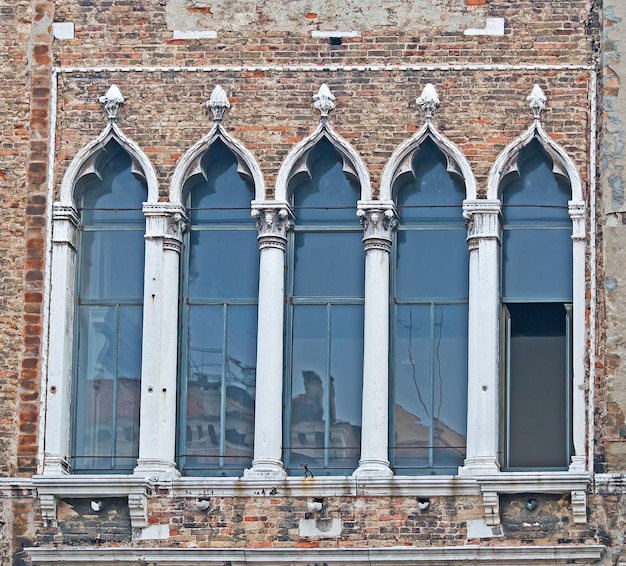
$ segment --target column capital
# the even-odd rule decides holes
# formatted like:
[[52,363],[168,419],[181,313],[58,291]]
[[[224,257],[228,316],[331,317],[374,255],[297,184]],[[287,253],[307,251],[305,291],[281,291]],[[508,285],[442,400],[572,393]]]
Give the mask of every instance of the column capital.
[[293,214],[287,202],[281,201],[253,201],[251,213],[252,217],[256,219],[258,235],[257,238],[261,250],[265,248],[275,248],[286,251],[287,232],[293,225]]
[[398,216],[393,201],[358,201],[357,206],[357,217],[359,218],[364,230],[364,248],[366,252],[372,249],[377,249],[385,251],[389,253],[391,248],[391,236],[398,223]]
[[52,216],[53,222],[53,231],[52,240],[54,244],[65,244],[70,246],[73,250],[77,250],[77,239],[78,229],[80,222],[80,217],[76,208],[74,205],[65,205],[57,202],[53,204]]
[[500,239],[500,227],[501,203],[499,199],[474,199],[474,200],[463,200],[463,216],[465,220],[468,231],[468,240],[477,239]]
[[572,201],[568,201],[568,209],[569,215],[572,220],[573,225],[572,240],[585,240],[585,212],[586,208],[584,202]]
[[187,227],[188,217],[187,211],[182,205],[168,202],[160,202],[158,203],[144,203],[142,210],[146,218],[146,239],[153,240],[162,240],[164,249],[170,249],[177,252],[180,252],[184,232]]

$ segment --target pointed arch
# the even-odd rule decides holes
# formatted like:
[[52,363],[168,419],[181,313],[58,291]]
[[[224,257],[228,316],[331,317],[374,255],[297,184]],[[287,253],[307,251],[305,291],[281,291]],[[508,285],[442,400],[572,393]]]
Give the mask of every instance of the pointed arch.
[[490,172],[487,187],[487,199],[500,199],[499,191],[503,178],[510,174],[519,174],[518,158],[522,149],[536,139],[553,161],[553,173],[567,179],[571,186],[571,200],[575,203],[583,203],[582,183],[574,162],[560,145],[550,138],[543,128],[540,121],[536,119],[529,129],[521,136],[508,145],[497,158]]
[[343,172],[359,182],[362,200],[371,200],[372,192],[369,174],[363,161],[356,151],[347,141],[337,134],[327,120],[322,120],[314,132],[295,146],[289,153],[281,166],[277,177],[275,197],[277,201],[284,202],[288,201],[288,189],[289,183],[294,176],[301,174],[311,177],[309,157],[311,151],[322,138],[326,138],[340,155],[343,161]]
[[170,202],[181,205],[183,201],[183,187],[187,179],[196,174],[203,174],[201,163],[203,157],[210,149],[213,143],[219,139],[232,151],[237,161],[237,172],[247,177],[254,183],[255,200],[265,200],[265,184],[261,170],[257,162],[251,153],[246,147],[227,132],[220,122],[216,121],[207,135],[196,143],[181,157],[174,171],[170,188]]
[[153,166],[148,158],[138,145],[125,135],[114,121],[110,121],[97,138],[90,142],[79,151],[70,164],[63,178],[60,194],[60,205],[76,207],[76,189],[80,181],[90,175],[100,176],[99,170],[110,142],[116,142],[131,158],[131,172],[145,181],[147,186],[149,203],[158,203],[158,188],[156,175]]
[[458,177],[464,183],[466,199],[476,199],[476,182],[468,161],[465,156],[457,146],[436,130],[429,119],[417,133],[403,143],[395,150],[384,169],[381,181],[380,200],[386,202],[393,200],[392,190],[395,182],[399,176],[412,170],[412,159],[415,153],[426,139],[430,138],[446,157],[446,167],[448,172]]

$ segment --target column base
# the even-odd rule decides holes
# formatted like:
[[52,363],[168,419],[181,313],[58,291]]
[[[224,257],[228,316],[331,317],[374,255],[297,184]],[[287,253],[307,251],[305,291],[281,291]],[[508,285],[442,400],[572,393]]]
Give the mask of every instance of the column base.
[[570,464],[568,470],[569,472],[578,473],[587,473],[586,464],[586,456],[572,456]]
[[359,461],[359,466],[352,475],[353,478],[360,479],[390,479],[395,475],[389,466],[389,462],[385,460],[369,459],[364,459]]
[[45,456],[45,461],[43,470],[42,475],[49,476],[64,476],[69,475],[71,469],[70,465],[64,458],[52,456]]
[[137,464],[137,465],[133,471],[133,475],[140,476],[151,479],[164,480],[168,480],[180,477],[180,472],[177,468],[175,463],[167,460],[151,459],[143,459],[139,458]]
[[463,466],[459,467],[458,472],[458,476],[478,476],[498,474],[500,471],[499,465],[496,459],[491,457],[476,457],[466,459]]
[[249,479],[283,479],[287,477],[287,475],[280,460],[266,459],[255,459],[252,463],[252,467],[244,470],[244,478]]

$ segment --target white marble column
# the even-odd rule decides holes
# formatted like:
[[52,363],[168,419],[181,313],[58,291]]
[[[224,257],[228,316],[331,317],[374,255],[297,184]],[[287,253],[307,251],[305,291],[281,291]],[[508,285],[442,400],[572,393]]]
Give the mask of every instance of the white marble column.
[[388,461],[389,407],[389,271],[392,232],[397,223],[395,210],[392,202],[371,201],[366,203],[361,201],[357,212],[364,229],[365,273],[363,394],[362,399],[362,427],[361,456],[358,467],[353,476],[360,478],[388,478],[393,475]]
[[468,405],[467,428],[467,451],[464,466],[459,469],[460,475],[481,475],[499,472],[498,452],[499,448],[500,400],[500,226],[501,204],[499,200],[476,199],[463,201],[464,215],[468,223],[468,241],[470,257],[469,288],[468,357]]
[[47,401],[43,475],[61,475],[69,473],[71,405],[74,357],[75,308],[77,245],[79,218],[76,208],[72,206],[55,203],[53,207],[53,218],[49,334],[48,351],[54,354],[48,360],[47,389],[45,393]]
[[282,464],[283,372],[284,291],[284,273],[287,232],[291,224],[288,204],[272,202],[264,203],[253,203],[252,216],[257,219],[258,239],[260,252],[256,384],[254,452],[252,467],[244,472],[245,477],[282,477],[286,475]]
[[181,205],[164,202],[151,204],[144,203],[143,211],[146,217],[146,236],[141,390],[139,457],[134,473],[141,476],[165,478],[179,476],[175,461],[177,414],[177,370],[179,271],[180,254],[187,213]]
[[572,440],[574,451],[570,463],[569,470],[573,472],[585,472],[587,467],[586,460],[586,406],[584,380],[585,376],[584,360],[586,345],[585,300],[585,246],[586,242],[585,233],[585,206],[584,202],[569,201],[569,214],[572,220],[573,226],[572,238],[573,242],[573,313],[572,322],[573,326],[572,341],[572,409],[573,415]]

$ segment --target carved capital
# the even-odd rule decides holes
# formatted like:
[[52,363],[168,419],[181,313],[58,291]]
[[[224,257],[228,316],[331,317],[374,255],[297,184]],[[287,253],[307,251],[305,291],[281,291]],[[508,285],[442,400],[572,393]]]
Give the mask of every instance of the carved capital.
[[74,206],[70,205],[63,205],[59,203],[53,203],[53,229],[52,240],[54,244],[62,244],[69,245],[73,250],[77,250],[77,239],[80,220],[78,212]]
[[257,226],[259,247],[261,250],[265,248],[276,248],[286,251],[287,232],[292,226],[291,214],[287,206],[254,205],[251,213],[252,217],[256,219]]
[[475,240],[482,239],[500,239],[500,224],[501,204],[499,200],[495,200],[477,199],[478,200],[465,200],[463,203],[463,216],[466,222],[466,226],[468,230],[468,241],[472,244]]
[[389,252],[391,248],[392,232],[397,227],[398,219],[393,203],[382,202],[377,204],[360,202],[357,211],[357,215],[364,229],[364,248],[366,252],[372,249],[377,249]]
[[585,240],[585,204],[581,202],[569,201],[568,208],[569,215],[572,220],[573,227],[572,238],[574,240]]
[[179,252],[182,244],[183,234],[187,226],[187,222],[188,218],[185,209],[180,205],[169,203],[144,203],[143,212],[146,217],[146,239],[151,240],[162,240],[164,249],[168,249]]

